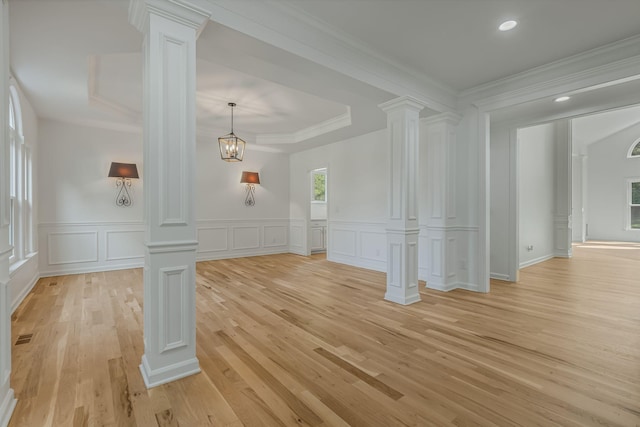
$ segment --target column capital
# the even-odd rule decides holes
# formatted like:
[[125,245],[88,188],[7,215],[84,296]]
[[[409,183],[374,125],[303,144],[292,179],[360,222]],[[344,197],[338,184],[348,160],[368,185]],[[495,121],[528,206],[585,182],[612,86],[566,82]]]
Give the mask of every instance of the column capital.
[[145,33],[150,14],[154,14],[158,15],[196,30],[196,38],[198,37],[210,19],[211,12],[200,8],[185,0],[130,0],[129,7],[129,22],[141,32]]
[[452,126],[457,126],[461,120],[462,116],[456,113],[445,112],[434,116],[431,116],[420,121],[425,125],[429,126],[443,123]]
[[407,109],[412,110],[418,112],[425,108],[427,105],[426,103],[418,99],[408,95],[399,97],[378,105],[379,108],[388,113],[401,109]]

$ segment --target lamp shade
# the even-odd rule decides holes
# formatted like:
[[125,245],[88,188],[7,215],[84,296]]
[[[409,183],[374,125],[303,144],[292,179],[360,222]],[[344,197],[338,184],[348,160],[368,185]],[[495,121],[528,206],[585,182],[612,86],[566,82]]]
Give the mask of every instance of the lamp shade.
[[139,177],[137,167],[135,163],[133,164],[113,162],[112,161],[108,176],[108,177],[127,178],[134,178],[138,179]]
[[253,184],[260,184],[260,180],[258,172],[255,172],[243,171],[242,174],[240,183]]

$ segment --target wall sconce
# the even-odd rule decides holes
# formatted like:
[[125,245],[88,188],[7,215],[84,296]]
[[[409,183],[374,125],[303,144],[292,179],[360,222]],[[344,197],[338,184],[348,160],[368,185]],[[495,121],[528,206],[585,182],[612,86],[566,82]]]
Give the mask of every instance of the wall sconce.
[[259,175],[258,172],[253,172],[243,171],[240,182],[246,184],[246,191],[245,206],[255,206],[255,185],[260,183]]
[[118,206],[127,207],[132,205],[132,198],[129,190],[132,184],[131,179],[138,179],[139,177],[136,164],[121,163],[113,162],[112,161],[108,176],[117,178],[116,185],[119,190],[116,197],[116,205]]

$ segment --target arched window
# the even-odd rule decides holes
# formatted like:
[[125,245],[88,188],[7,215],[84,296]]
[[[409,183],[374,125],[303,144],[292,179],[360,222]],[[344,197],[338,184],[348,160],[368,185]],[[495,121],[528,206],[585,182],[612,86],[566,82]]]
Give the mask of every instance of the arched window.
[[22,126],[22,120],[19,95],[15,86],[9,85],[9,184],[10,188],[9,215],[9,240],[13,250],[10,256],[10,264],[16,264],[29,256],[33,251],[34,246],[32,240],[33,233],[32,202],[32,161],[30,148],[25,143]]
[[634,157],[640,157],[640,138],[639,138],[632,144],[629,150],[628,155],[629,158]]

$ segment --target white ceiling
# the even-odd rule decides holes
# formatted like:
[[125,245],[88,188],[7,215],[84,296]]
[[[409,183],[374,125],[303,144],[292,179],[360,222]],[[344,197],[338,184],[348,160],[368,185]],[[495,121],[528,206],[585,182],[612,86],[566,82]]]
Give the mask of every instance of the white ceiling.
[[[339,31],[359,40],[375,51],[418,72],[428,75],[456,90],[460,91],[511,75],[640,33],[640,1],[636,0],[350,0],[346,1],[288,0],[289,4],[322,20]],[[515,19],[520,23],[513,32],[500,32],[496,27],[506,19]]]
[[[318,25],[331,28],[341,40],[409,71],[431,77],[454,93],[640,33],[640,0],[283,0],[276,3],[290,7]],[[293,151],[346,138],[384,127],[387,119],[377,106],[394,95],[210,21],[198,40],[197,122],[200,134],[227,132],[229,127],[229,102],[237,102],[235,132],[253,144],[263,136],[297,136],[293,139],[263,138],[271,148]],[[128,0],[9,0],[12,70],[40,117],[95,126],[140,130],[141,120],[141,34],[128,23]],[[578,101],[573,106],[549,107],[545,102],[521,107],[523,114],[551,115],[549,108],[575,109]],[[517,18],[521,23],[512,33],[499,33],[495,27],[505,18]],[[616,90],[608,88],[592,95],[600,106]],[[626,104],[640,103],[640,95],[625,89]],[[519,109],[502,112],[505,120]],[[330,128],[319,126],[333,121],[340,124]],[[583,103],[594,102],[585,95]],[[313,132],[321,127],[326,133]],[[434,113],[425,109],[423,116]]]

